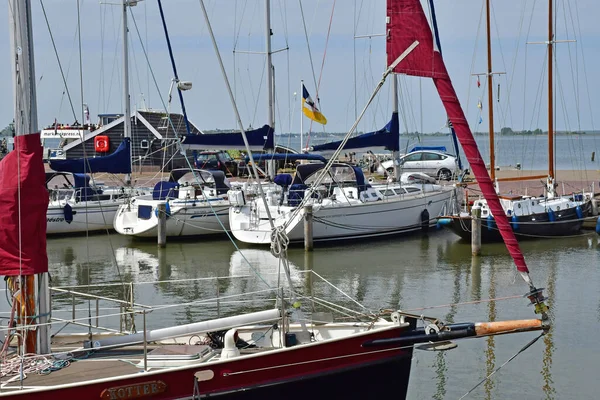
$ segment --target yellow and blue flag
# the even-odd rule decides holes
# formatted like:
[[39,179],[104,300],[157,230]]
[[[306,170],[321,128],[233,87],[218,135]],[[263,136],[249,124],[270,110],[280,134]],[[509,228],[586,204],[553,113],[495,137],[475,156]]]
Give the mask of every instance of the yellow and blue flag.
[[310,96],[303,83],[302,87],[303,91],[303,105],[302,109],[305,116],[314,121],[321,124],[326,125],[327,121],[326,117],[319,111],[316,105]]

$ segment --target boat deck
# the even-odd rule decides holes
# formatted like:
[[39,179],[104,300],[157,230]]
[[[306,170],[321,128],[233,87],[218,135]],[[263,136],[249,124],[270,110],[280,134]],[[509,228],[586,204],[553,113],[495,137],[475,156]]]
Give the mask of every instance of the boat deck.
[[[136,346],[135,348],[107,350],[98,352],[90,355],[86,358],[75,358],[65,367],[47,374],[28,373],[22,382],[18,380],[8,383],[3,383],[1,392],[30,388],[38,388],[72,384],[88,380],[94,380],[110,378],[143,372],[143,348]],[[194,356],[207,351],[209,346],[199,345],[169,345],[165,346],[148,346],[148,358],[160,356],[167,358],[181,356]],[[202,359],[196,358],[195,362],[202,363]],[[2,381],[6,382],[8,378],[3,378]]]

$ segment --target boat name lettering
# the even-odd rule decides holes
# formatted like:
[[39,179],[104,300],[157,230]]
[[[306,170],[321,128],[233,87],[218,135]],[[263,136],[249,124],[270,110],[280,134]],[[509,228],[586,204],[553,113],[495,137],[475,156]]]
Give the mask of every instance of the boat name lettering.
[[63,222],[66,220],[62,217],[55,218],[53,217],[51,218],[47,218],[47,222]]
[[133,399],[153,396],[156,394],[165,392],[167,385],[162,381],[149,381],[135,384],[113,387],[103,390],[100,396],[101,399],[115,400],[128,399]]

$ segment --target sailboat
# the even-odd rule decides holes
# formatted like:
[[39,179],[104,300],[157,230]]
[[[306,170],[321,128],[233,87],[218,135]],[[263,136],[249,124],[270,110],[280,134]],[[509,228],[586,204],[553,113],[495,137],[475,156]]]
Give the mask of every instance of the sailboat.
[[[106,156],[93,158],[89,157],[78,159],[50,160],[49,167],[56,172],[47,174],[46,186],[50,194],[50,202],[47,214],[47,231],[48,235],[80,233],[84,232],[104,231],[113,229],[113,221],[118,208],[130,196],[143,193],[143,189],[135,189],[130,186],[132,168],[131,149],[131,118],[129,92],[127,25],[127,6],[123,10],[123,85],[124,113],[122,117],[123,129],[123,140],[114,152]],[[94,184],[89,174],[102,173],[124,174],[126,185],[121,187],[106,187]],[[77,137],[83,140],[88,132],[87,129],[64,129],[61,135],[66,133],[70,137]],[[42,130],[42,134],[52,134],[59,135],[56,123],[53,129]],[[115,125],[120,124],[116,120]],[[103,142],[108,145],[108,141]]]
[[398,169],[395,165],[395,182],[380,184],[368,182],[361,168],[348,163],[334,162],[342,150],[366,148],[383,148],[392,152],[397,159],[399,150],[398,88],[395,75],[392,80],[393,90],[393,111],[391,119],[385,127],[377,131],[319,146],[314,146],[312,150],[319,152],[327,152],[337,149],[327,164],[314,163],[297,165],[295,176],[284,174],[277,176],[274,181],[280,186],[269,198],[269,202],[265,203],[261,199],[247,200],[236,190],[230,191],[229,198],[233,199],[229,214],[230,230],[236,239],[246,243],[267,245],[271,243],[272,233],[270,215],[276,216],[273,222],[291,243],[304,241],[304,221],[307,214],[313,214],[312,241],[358,240],[427,230],[436,224],[438,215],[445,213],[456,193],[454,187],[437,184],[428,180],[404,184],[398,181]]
[[[591,212],[593,193],[579,192],[563,195],[558,195],[555,182],[554,161],[553,94],[553,51],[554,42],[552,14],[553,2],[549,0],[548,63],[548,146],[549,160],[547,176],[521,177],[517,180],[546,178],[545,195],[539,197],[509,194],[499,196],[504,213],[510,218],[512,227],[519,240],[528,239],[547,238],[576,235],[582,229],[585,218]],[[490,0],[486,0],[487,52],[487,73],[483,74],[487,76],[490,154],[490,173],[492,181],[498,182],[516,179],[496,179],[494,140],[494,126],[492,82],[493,74],[492,70],[490,16]],[[503,241],[495,223],[494,215],[485,198],[473,201],[473,208],[482,210],[480,217],[484,222],[484,227],[481,231],[481,242]],[[471,239],[471,221],[473,217],[469,211],[458,209],[451,216],[440,218],[440,225],[447,227],[467,241]],[[468,209],[469,199],[464,199]]]
[[[34,293],[47,300],[48,287],[43,284],[37,289],[29,281],[37,273],[42,284],[49,268],[45,245],[46,203],[41,147],[38,133],[26,134],[35,117],[26,106],[31,100],[30,92],[21,90],[33,81],[29,67],[32,62],[30,1],[26,0],[11,0],[11,29],[20,33],[13,37],[12,58],[17,66],[15,77],[18,110],[28,112],[29,125],[16,124],[15,150],[0,162],[0,238],[0,266],[2,274],[10,277],[10,292],[15,304],[4,343],[2,391],[0,397],[24,399],[107,398],[141,398],[164,399],[206,397],[226,399],[273,398],[282,394],[291,399],[305,398],[307,393],[316,398],[376,398],[389,395],[391,386],[372,382],[392,382],[394,397],[406,398],[413,346],[418,343],[434,343],[462,338],[547,329],[546,312],[542,292],[534,287],[529,277],[529,272],[506,219],[497,219],[518,269],[532,290],[527,294],[542,319],[481,323],[442,324],[438,319],[398,312],[358,315],[352,322],[312,323],[309,318],[302,319],[299,310],[301,304],[297,299],[291,305],[278,294],[278,307],[162,329],[146,330],[146,319],[152,315],[146,306],[136,304],[130,313],[140,312],[144,323],[141,332],[126,335],[94,333],[90,322],[85,344],[51,354],[49,344],[49,311],[42,300],[38,309],[19,306]],[[390,70],[432,76],[464,147],[468,143],[470,134],[440,54],[434,51],[431,32],[419,0],[388,0]],[[486,189],[493,187],[482,163],[473,157],[469,160],[476,175]],[[421,43],[404,61],[398,55],[415,42]],[[20,350],[10,357],[6,352],[14,337]],[[493,191],[485,190],[494,209],[501,207]],[[30,212],[21,212],[20,202],[34,206]],[[166,344],[173,337],[188,345]],[[428,320],[428,326],[417,328],[417,320]],[[480,156],[474,147],[467,151],[468,156]],[[16,49],[26,49],[28,57],[20,57]],[[42,346],[35,348],[35,335],[39,336]],[[282,259],[284,270],[289,278],[286,262]],[[44,369],[43,375],[33,372]],[[24,84],[23,77],[32,81]]]

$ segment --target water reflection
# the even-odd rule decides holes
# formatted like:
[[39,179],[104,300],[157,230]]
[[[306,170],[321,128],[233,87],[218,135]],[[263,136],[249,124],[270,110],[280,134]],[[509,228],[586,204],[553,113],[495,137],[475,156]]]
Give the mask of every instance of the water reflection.
[[[495,342],[495,336],[488,336],[486,340],[486,348],[485,352],[486,358],[486,377],[491,375],[494,370],[496,365]],[[489,291],[488,293],[489,299],[496,299],[496,270],[493,260],[489,268],[490,274]],[[491,400],[493,397],[493,390],[495,386],[494,378],[486,379],[484,384],[485,398],[487,400]],[[488,302],[488,321],[492,322],[496,320],[496,301],[493,300]]]
[[[446,351],[439,351],[436,355],[435,368],[435,372],[437,379],[436,388],[436,392],[433,397],[434,399],[439,400],[444,399],[446,395],[447,374],[448,370],[446,356]],[[448,313],[444,317],[444,323],[451,323],[455,322],[455,317],[458,310],[457,302],[458,304],[461,300],[461,268],[458,266],[453,266],[453,282],[452,301],[450,305]]]
[[[552,376],[552,367],[554,347],[554,342],[553,338],[554,334],[554,329],[550,329],[545,335],[543,339],[544,345],[543,360],[541,374],[543,378],[544,384],[542,388],[545,395],[545,399],[549,400],[553,400],[556,393]],[[555,259],[550,260],[550,270],[548,275],[547,288],[547,292],[548,299],[547,304],[549,308],[548,314],[553,327],[554,327],[556,322],[554,309],[556,302],[556,297],[555,282],[557,271],[557,264]]]

